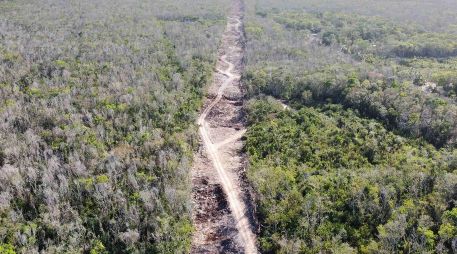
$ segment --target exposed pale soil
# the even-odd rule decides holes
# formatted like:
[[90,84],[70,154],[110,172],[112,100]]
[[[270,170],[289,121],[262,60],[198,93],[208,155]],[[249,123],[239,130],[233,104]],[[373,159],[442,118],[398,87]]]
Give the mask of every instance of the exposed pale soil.
[[242,153],[242,138],[246,131],[244,123],[243,110],[243,93],[240,83],[240,76],[244,51],[243,46],[243,6],[241,0],[235,0],[232,14],[228,18],[228,23],[223,38],[213,83],[209,90],[207,102],[198,120],[199,130],[201,138],[201,148],[195,159],[194,167],[192,172],[193,192],[193,219],[196,230],[193,239],[192,253],[257,253],[256,240],[250,191],[244,179],[245,157]]

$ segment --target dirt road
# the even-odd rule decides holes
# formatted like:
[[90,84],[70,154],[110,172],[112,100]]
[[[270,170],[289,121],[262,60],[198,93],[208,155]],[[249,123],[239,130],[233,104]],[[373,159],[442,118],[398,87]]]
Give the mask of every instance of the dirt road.
[[246,131],[244,126],[242,114],[243,94],[240,84],[240,76],[243,54],[243,7],[241,1],[235,0],[234,10],[228,18],[228,24],[222,40],[219,60],[216,67],[215,80],[210,90],[208,103],[198,120],[199,132],[201,137],[202,149],[196,160],[193,172],[193,183],[194,223],[197,231],[194,235],[192,253],[257,253],[256,242],[256,237],[253,232],[252,211],[250,211],[250,198],[248,189],[243,181],[244,157],[241,153],[242,143],[241,139]]

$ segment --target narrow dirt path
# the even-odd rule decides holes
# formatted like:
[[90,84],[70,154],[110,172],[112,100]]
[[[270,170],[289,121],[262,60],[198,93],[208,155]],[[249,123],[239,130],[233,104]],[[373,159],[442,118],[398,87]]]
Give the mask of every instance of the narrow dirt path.
[[232,13],[228,18],[228,24],[222,40],[219,60],[216,67],[215,80],[211,88],[208,103],[198,120],[202,148],[196,158],[192,176],[193,187],[194,219],[196,230],[193,241],[192,253],[257,253],[256,242],[256,237],[252,229],[253,225],[249,191],[243,179],[245,159],[241,152],[242,144],[241,140],[246,131],[244,125],[242,112],[243,94],[240,84],[240,75],[244,51],[243,44],[243,6],[241,0],[235,0]]

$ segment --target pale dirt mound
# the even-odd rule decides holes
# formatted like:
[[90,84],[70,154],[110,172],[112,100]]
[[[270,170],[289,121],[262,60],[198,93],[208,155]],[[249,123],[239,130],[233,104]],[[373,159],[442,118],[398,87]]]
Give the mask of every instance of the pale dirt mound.
[[[208,92],[207,96],[210,100],[215,98],[217,95],[219,87],[213,85],[208,88]],[[213,84],[215,83],[220,84],[224,82],[227,78],[227,77],[222,74],[218,73],[214,73],[213,76]],[[211,101],[207,101],[208,104]],[[207,105],[206,104],[204,108],[206,108]]]

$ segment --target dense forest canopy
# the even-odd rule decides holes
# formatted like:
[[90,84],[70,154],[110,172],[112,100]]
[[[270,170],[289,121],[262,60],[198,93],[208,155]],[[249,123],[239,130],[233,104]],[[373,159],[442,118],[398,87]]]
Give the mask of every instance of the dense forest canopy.
[[[223,35],[232,2],[225,0],[125,0],[35,0],[0,0],[0,253],[190,253],[193,232],[190,170],[199,144],[196,120],[211,81],[225,83],[219,74],[213,77],[218,56],[227,55],[220,47],[222,38],[237,45],[225,45],[243,59],[241,66],[230,66],[225,58],[218,64],[242,74],[241,80],[245,96],[232,104],[239,114],[234,125],[247,125],[242,155],[226,155],[248,160],[239,177],[248,203],[253,189],[254,215],[258,220],[258,248],[263,253],[457,253],[457,14],[457,5],[454,0],[423,1],[365,0],[245,0],[245,6],[234,5],[246,13],[232,20],[232,38]],[[218,186],[217,203],[230,213],[222,188]],[[231,98],[220,93],[216,100]]]
[[366,116],[379,119],[385,123],[388,127],[415,137],[423,137],[438,147],[455,146],[457,135],[457,111],[456,104],[457,85],[456,59],[457,47],[455,35],[443,32],[428,32],[377,17],[343,14],[338,12],[312,13],[294,10],[284,11],[273,10],[267,14],[257,12],[253,9],[246,25],[246,31],[249,38],[248,47],[255,49],[247,52],[247,62],[246,85],[251,92],[267,92],[285,99],[301,100],[304,92],[312,93],[311,99],[318,101],[331,100],[359,110]]
[[431,31],[445,31],[457,33],[457,18],[455,14],[457,10],[454,0],[436,0],[432,1],[420,0],[384,0],[380,1],[366,0],[289,0],[283,1],[267,0],[263,0],[256,3],[257,12],[263,12],[273,10],[302,10],[312,12],[339,12],[347,14],[355,14],[369,16],[377,16],[414,26],[418,26]]
[[249,159],[248,178],[257,193],[258,214],[261,225],[259,244],[262,251],[268,253],[450,253],[457,251],[457,151],[457,82],[455,12],[457,7],[453,1],[279,1],[259,0],[249,1],[246,23],[247,46],[246,71],[243,78],[250,100],[247,106],[248,130],[246,148]]
[[189,251],[192,228],[190,217],[190,191],[189,172],[196,143],[195,118],[201,105],[202,95],[211,76],[217,49],[225,24],[227,6],[225,1],[196,0],[190,5],[185,1],[122,1],[112,0],[90,1],[33,1],[14,0],[0,2],[0,253],[184,253]]

